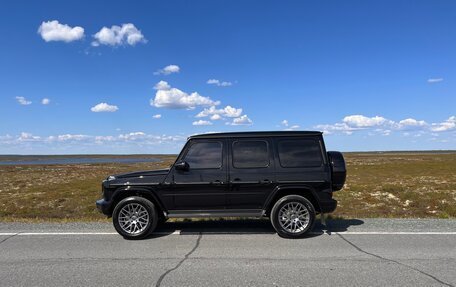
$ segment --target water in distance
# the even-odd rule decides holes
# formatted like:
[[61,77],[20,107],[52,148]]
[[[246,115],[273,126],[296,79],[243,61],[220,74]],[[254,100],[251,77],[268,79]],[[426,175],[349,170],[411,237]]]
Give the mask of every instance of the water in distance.
[[157,162],[162,160],[158,158],[149,157],[133,156],[124,157],[126,156],[28,156],[10,155],[6,156],[4,155],[0,155],[0,165],[47,165],[58,164],[62,165],[71,164],[89,164],[112,163],[134,163]]

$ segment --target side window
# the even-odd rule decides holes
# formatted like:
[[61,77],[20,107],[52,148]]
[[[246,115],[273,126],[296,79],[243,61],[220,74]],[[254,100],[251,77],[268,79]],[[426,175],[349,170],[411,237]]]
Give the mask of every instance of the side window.
[[233,167],[238,168],[261,168],[269,166],[269,155],[267,142],[263,141],[253,140],[243,140],[234,142],[232,147],[233,153]]
[[294,140],[280,140],[278,143],[278,150],[280,165],[285,168],[302,167],[312,167],[321,166],[322,162],[322,156],[319,141],[315,140],[303,140],[298,139]]
[[220,168],[222,165],[222,142],[198,142],[193,144],[192,144],[188,151],[183,160],[187,162],[191,169],[201,169]]

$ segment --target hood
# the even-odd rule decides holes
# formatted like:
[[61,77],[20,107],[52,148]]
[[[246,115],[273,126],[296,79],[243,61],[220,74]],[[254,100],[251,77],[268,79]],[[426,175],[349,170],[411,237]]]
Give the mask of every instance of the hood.
[[168,174],[169,170],[170,169],[160,169],[160,170],[140,171],[125,173],[114,175],[116,179],[136,178],[139,177],[144,176],[142,177],[157,176],[164,176]]

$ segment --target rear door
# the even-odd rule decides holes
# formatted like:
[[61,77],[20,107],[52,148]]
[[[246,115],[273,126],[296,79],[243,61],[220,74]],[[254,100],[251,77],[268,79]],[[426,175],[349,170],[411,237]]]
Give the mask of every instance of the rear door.
[[272,139],[262,138],[239,138],[228,140],[229,152],[229,191],[227,194],[227,209],[239,209],[260,210],[263,206],[265,200],[274,188],[275,177],[274,174],[274,162],[272,146]]
[[322,140],[318,137],[280,137],[275,139],[277,164],[276,169],[276,177],[278,184],[282,185],[287,184],[303,184],[318,190],[328,189],[330,185],[330,176],[329,167],[327,163],[324,146]]

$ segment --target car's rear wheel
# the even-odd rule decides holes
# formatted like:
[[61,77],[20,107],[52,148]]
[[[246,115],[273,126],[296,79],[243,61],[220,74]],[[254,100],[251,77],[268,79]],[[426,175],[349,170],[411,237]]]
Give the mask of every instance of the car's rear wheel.
[[128,239],[142,239],[148,235],[156,228],[158,221],[158,214],[154,204],[147,199],[140,197],[133,196],[121,200],[116,206],[113,213],[113,224],[117,232],[125,238]]
[[316,218],[315,210],[311,202],[304,197],[297,195],[288,195],[279,199],[274,205],[271,211],[271,215],[270,219],[273,226],[279,235],[283,237],[294,238],[298,238],[303,236],[312,230]]

